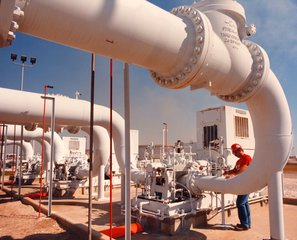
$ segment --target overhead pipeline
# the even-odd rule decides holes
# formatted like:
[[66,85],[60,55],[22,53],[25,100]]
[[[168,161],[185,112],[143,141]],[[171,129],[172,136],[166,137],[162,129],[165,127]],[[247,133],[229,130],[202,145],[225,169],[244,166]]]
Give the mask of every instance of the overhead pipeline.
[[[14,100],[9,106],[5,105],[0,105],[0,123],[18,124],[22,124],[35,123],[41,125],[42,121],[43,103],[42,94],[23,91],[0,88],[0,101],[4,102],[13,98]],[[55,99],[55,126],[61,128],[71,126],[76,126],[81,128],[85,128],[89,126],[90,106],[88,101],[69,98],[64,96],[56,95],[52,95]],[[125,145],[124,124],[124,120],[117,112],[113,111],[113,139],[115,152],[121,171],[124,172],[125,167]],[[109,123],[110,109],[100,105],[94,105],[94,125],[103,127],[109,132]],[[136,166],[132,163],[131,168],[131,173],[132,179],[138,179],[138,181],[144,181],[144,173],[138,170]],[[46,109],[45,117],[47,122],[50,122],[51,114],[51,109]]]
[[[64,158],[65,150],[63,142],[60,136],[56,133],[54,133],[54,159],[55,163],[60,164],[64,163]],[[42,144],[41,141],[43,130],[40,128],[36,128],[36,129],[32,131],[27,131],[24,127],[23,132],[23,139],[26,140],[35,140]],[[22,126],[18,125],[16,127],[14,131],[14,125],[9,125],[8,123],[7,134],[7,138],[11,140],[14,135],[16,140],[21,140],[22,135],[21,131],[21,127]],[[51,143],[51,132],[46,132],[45,135],[45,139],[47,143]],[[46,146],[45,163],[50,159],[50,151],[47,151],[49,146]],[[27,124],[29,123],[31,122],[27,122]]]

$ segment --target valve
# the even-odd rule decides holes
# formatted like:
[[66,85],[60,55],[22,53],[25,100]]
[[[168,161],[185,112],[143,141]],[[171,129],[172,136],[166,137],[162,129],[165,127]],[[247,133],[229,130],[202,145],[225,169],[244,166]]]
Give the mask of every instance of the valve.
[[251,36],[255,34],[256,32],[256,26],[254,24],[250,24],[252,25],[246,27],[246,32],[247,36]]

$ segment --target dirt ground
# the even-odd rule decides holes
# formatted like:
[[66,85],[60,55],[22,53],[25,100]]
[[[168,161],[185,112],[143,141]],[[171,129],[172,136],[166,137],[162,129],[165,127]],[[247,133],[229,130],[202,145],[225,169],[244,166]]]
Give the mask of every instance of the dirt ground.
[[39,213],[34,210],[32,206],[22,204],[22,202],[11,199],[11,197],[7,196],[4,192],[0,190],[0,240],[10,240],[19,239],[32,240],[36,239],[41,240],[70,240],[77,239],[73,233],[67,231],[60,227],[56,221],[52,219],[47,217],[42,213],[39,218]]

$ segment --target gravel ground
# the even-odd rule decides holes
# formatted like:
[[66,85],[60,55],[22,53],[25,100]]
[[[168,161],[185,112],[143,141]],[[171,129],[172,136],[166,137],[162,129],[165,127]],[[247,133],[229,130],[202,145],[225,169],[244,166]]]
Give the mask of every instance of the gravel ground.
[[0,239],[3,240],[21,239],[30,240],[72,240],[77,239],[74,234],[68,232],[59,226],[55,220],[49,218],[42,214],[41,214],[39,218],[39,213],[34,210],[32,206],[25,205],[18,201],[13,200],[0,190]]

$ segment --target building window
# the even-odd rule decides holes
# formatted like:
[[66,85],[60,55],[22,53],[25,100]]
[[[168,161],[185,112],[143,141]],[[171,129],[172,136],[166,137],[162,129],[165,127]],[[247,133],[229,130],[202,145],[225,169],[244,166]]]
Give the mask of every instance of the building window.
[[69,141],[69,150],[79,150],[79,141]]
[[204,134],[203,135],[204,139],[203,144],[205,148],[209,147],[209,142],[214,140],[217,139],[218,139],[218,134],[217,125],[212,125],[214,126],[205,126],[203,132],[204,130]]
[[235,116],[235,136],[237,137],[248,138],[249,136],[249,135],[248,118],[241,117]]

